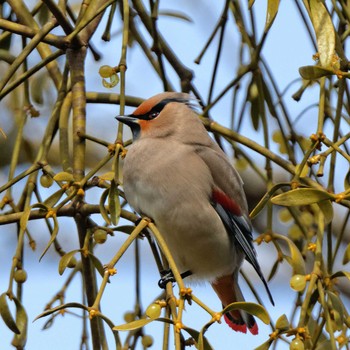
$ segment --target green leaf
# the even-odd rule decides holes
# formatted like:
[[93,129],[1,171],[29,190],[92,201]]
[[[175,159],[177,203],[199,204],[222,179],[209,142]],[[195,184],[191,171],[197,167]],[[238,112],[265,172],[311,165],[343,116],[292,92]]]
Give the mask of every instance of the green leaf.
[[112,224],[111,223],[111,221],[109,217],[108,212],[106,209],[105,204],[105,202],[109,193],[109,189],[106,189],[102,194],[100,198],[99,205],[100,212],[103,218],[107,224],[108,225]]
[[77,249],[72,251],[71,251],[62,256],[59,263],[58,271],[60,275],[62,275],[67,267],[71,260],[77,252],[83,251],[81,249]]
[[313,25],[316,36],[319,58],[320,63],[322,67],[327,67],[332,66],[333,62],[336,45],[336,36],[335,31],[331,17],[323,1],[317,0],[309,0],[310,13],[310,17]]
[[271,344],[272,344],[273,340],[267,340],[267,341],[255,348],[254,350],[267,350],[269,349]]
[[24,211],[20,219],[20,229],[24,231],[26,229],[28,221],[30,216],[31,210],[31,206],[27,206]]
[[[302,164],[298,164],[295,169],[296,173],[300,175],[298,176],[302,177],[300,178],[307,177],[309,172],[310,168],[308,164],[309,163],[304,163],[303,168],[302,167],[301,172],[300,169],[301,165]],[[300,172],[299,174],[299,170]]]
[[113,331],[113,329],[114,325],[112,321],[103,314],[101,313],[100,313],[96,316],[99,317],[107,323],[107,324],[113,332],[113,335],[115,340],[115,349],[122,349],[122,343],[119,334],[119,332],[115,330]]
[[119,195],[118,188],[114,180],[113,181],[112,179],[111,184],[109,191],[109,200],[108,202],[110,215],[111,221],[115,226],[117,225],[120,217],[121,212],[121,208],[119,199]]
[[234,302],[225,307],[221,312],[221,314],[234,310],[243,310],[250,314],[255,316],[259,318],[260,320],[266,324],[270,324],[270,318],[266,310],[262,305],[249,302]]
[[48,208],[45,204],[41,203],[36,203],[32,205],[32,209],[36,209],[36,208],[45,212],[49,211],[48,210]]
[[115,176],[115,172],[111,171],[108,172],[104,174],[99,176],[99,179],[106,181],[111,181],[113,180]]
[[290,328],[290,325],[287,316],[284,314],[280,316],[276,322],[276,324],[275,328],[281,332],[286,331]]
[[38,13],[37,11],[38,20],[41,25],[42,26],[48,22],[50,18],[51,12],[50,12],[48,7],[46,6],[40,6]]
[[56,307],[45,311],[37,316],[33,321],[33,322],[43,317],[45,317],[54,313],[58,311],[70,308],[79,308],[87,311],[87,312],[89,311],[88,307],[82,304],[74,302],[70,303],[68,303],[60,305]]
[[[191,328],[185,326],[183,329],[185,331],[198,343],[199,342],[200,332]],[[205,350],[214,350],[208,341],[207,338],[202,335],[202,349]]]
[[154,321],[154,319],[139,319],[125,324],[113,327],[113,330],[120,331],[129,331],[141,328],[150,323]]
[[323,342],[318,342],[316,347],[315,350],[327,350],[332,349],[332,345],[331,341],[327,339],[328,340],[321,341]]
[[[315,333],[319,331],[319,323],[311,314],[307,322],[308,332],[310,334],[317,334]],[[327,337],[324,332],[321,332],[319,335],[319,341],[323,341],[328,338]],[[313,305],[315,305],[315,303],[313,303],[309,309],[310,310],[312,310]],[[316,301],[317,303],[317,300]]]
[[58,172],[53,178],[55,181],[60,182],[62,181],[67,182],[73,182],[74,180],[74,178],[72,174],[68,172]]
[[92,262],[94,266],[97,270],[103,279],[104,276],[104,273],[105,271],[103,266],[99,259],[95,256],[93,254],[89,253],[88,255]]
[[248,102],[249,100],[251,106],[250,113],[254,130],[258,130],[260,121],[260,110],[259,97],[259,93],[258,86],[255,80],[254,75],[253,77],[250,84],[248,88]]
[[288,186],[290,187],[290,183],[280,183],[278,184],[273,186],[263,197],[256,206],[251,212],[250,214],[250,218],[252,219],[258,215],[262,210],[265,206],[276,191],[283,187]]
[[55,240],[59,230],[58,221],[56,216],[53,216],[54,225],[53,230],[51,234],[51,237],[47,245],[44,250],[39,259],[40,262],[41,260],[46,253],[48,249],[49,249],[51,245],[54,241]]
[[346,248],[344,254],[342,264],[343,262],[343,265],[347,264],[350,260],[350,243],[349,243]]
[[190,23],[193,23],[193,20],[186,14],[181,12],[175,11],[172,10],[172,11],[161,10],[158,12],[159,16],[164,16],[171,17],[179,19],[181,19]]
[[264,31],[265,33],[269,30],[273,23],[277,14],[279,7],[280,0],[268,0],[267,12],[266,16],[265,27]]
[[293,242],[288,238],[282,235],[277,234],[273,233],[272,235],[273,239],[282,241],[283,242],[287,243],[289,250],[290,254],[290,258],[285,260],[292,266],[293,270],[293,275],[298,274],[305,275],[305,263],[301,254],[299,250]]
[[55,315],[54,315],[50,317],[44,324],[42,328],[42,330],[46,330],[50,328],[53,324],[55,319]]
[[346,175],[345,174],[344,183],[344,188],[346,192],[350,187],[350,167],[349,169]]
[[249,11],[253,5],[254,5],[255,1],[256,0],[249,0],[248,5]]
[[267,280],[269,281],[273,278],[277,271],[277,269],[279,265],[279,263],[280,263],[278,259],[277,259],[274,264],[269,275]]
[[28,317],[26,312],[23,306],[19,300],[15,297],[13,299],[16,305],[16,324],[20,332],[20,334],[15,334],[13,339],[11,343],[15,348],[20,349],[24,349],[27,339]]
[[283,193],[272,198],[271,201],[274,204],[284,206],[292,206],[307,205],[320,202],[324,200],[330,199],[334,199],[334,195],[331,194],[323,190],[316,189],[310,188],[296,188],[298,189],[291,190]]
[[341,270],[343,271],[338,271],[335,273],[331,275],[331,279],[337,278],[340,277],[345,277],[349,279],[350,281],[350,272],[345,271]]
[[268,107],[270,113],[272,117],[277,118],[276,106],[271,95],[271,92],[265,81],[262,76],[261,78],[263,86],[263,92],[265,101]]
[[2,293],[0,297],[0,313],[3,320],[6,325],[10,330],[16,334],[20,334],[20,331],[16,323],[11,314],[7,301],[7,297],[6,293]]
[[328,296],[329,297],[328,302],[329,309],[333,311],[333,319],[336,326],[336,330],[341,330],[344,322],[344,312],[345,312],[343,304],[339,297],[334,293],[330,291],[326,291],[326,292]]
[[47,205],[47,208],[53,208],[57,202],[61,199],[62,195],[66,192],[65,191],[64,189],[60,189],[54,193],[50,196],[43,202],[46,207]]
[[135,226],[129,225],[121,225],[123,226],[119,226],[114,229],[117,231],[119,231],[125,233],[129,235],[132,233],[135,228]]
[[334,75],[335,73],[333,69],[331,69],[319,66],[315,65],[317,66],[304,66],[299,68],[299,73],[303,79],[308,80],[315,80],[325,76]]
[[[2,50],[6,51],[6,62],[10,64],[14,63],[13,62],[16,58],[16,56],[10,54],[9,50],[10,50],[12,39],[15,35],[11,35],[13,34],[11,32],[7,32],[8,35],[3,35],[0,41],[0,46]],[[3,56],[2,59],[3,60],[4,60]]]
[[333,219],[334,215],[333,206],[332,202],[329,200],[325,200],[317,203],[317,204],[322,212],[324,217],[324,220],[326,225],[330,223]]

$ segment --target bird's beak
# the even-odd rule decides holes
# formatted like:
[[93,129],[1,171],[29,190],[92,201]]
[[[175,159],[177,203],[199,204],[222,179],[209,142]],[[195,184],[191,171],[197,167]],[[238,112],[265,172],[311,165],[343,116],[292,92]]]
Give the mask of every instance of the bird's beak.
[[140,133],[140,128],[139,119],[134,117],[130,115],[126,115],[124,116],[120,115],[115,117],[117,120],[129,126],[131,129],[133,136],[134,139],[137,139]]

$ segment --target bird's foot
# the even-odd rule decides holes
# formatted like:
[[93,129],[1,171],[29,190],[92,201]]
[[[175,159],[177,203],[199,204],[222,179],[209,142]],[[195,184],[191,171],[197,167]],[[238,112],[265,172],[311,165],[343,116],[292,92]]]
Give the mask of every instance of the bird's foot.
[[[169,282],[173,283],[176,282],[176,281],[172,272],[170,269],[161,271],[162,276],[158,283],[159,287],[163,289],[167,288],[166,287],[166,284]],[[189,270],[184,272],[180,275],[183,279],[193,274],[192,273],[190,270]]]

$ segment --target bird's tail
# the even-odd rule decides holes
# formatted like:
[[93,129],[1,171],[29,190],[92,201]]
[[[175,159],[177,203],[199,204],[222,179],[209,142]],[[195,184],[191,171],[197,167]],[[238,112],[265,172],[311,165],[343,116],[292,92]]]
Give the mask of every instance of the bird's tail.
[[[244,298],[237,282],[238,277],[236,273],[232,275],[229,275],[218,278],[213,282],[211,284],[214,290],[218,296],[222,303],[223,307],[225,307],[231,303],[239,301],[239,302],[244,301]],[[240,332],[247,333],[247,328],[254,335],[258,334],[258,327],[256,322],[253,316],[242,310],[234,310],[225,314],[224,317],[227,324],[234,330]]]

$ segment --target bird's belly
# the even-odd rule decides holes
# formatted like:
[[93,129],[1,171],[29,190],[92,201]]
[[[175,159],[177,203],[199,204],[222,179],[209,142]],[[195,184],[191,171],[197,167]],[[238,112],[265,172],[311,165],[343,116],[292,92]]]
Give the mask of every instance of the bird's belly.
[[199,280],[204,279],[209,280],[213,280],[217,277],[233,273],[241,264],[243,260],[243,254],[237,255],[235,247],[219,217],[213,208],[207,208],[211,212],[209,216],[205,216],[206,212],[202,217],[197,217],[195,222],[191,221],[187,221],[189,211],[184,208],[174,214],[179,218],[171,225],[167,224],[167,220],[159,220],[157,225],[164,237],[177,266],[180,272],[185,272],[189,270],[193,273],[193,280]]
[[[179,156],[176,160],[168,159],[166,164],[163,159],[148,159],[147,165],[138,163],[131,168],[127,162],[124,165],[124,189],[126,197],[129,203],[136,211],[153,219],[164,238],[167,244],[180,272],[191,270],[195,279],[214,279],[220,276],[231,273],[239,267],[243,259],[243,254],[237,255],[234,243],[230,238],[219,216],[210,203],[213,184],[213,180],[210,172],[203,162],[197,157],[192,158]],[[134,156],[134,152],[129,152],[126,160]],[[182,160],[187,158],[187,162]]]
[[184,192],[178,191],[171,193],[167,189],[167,197],[172,198],[165,202],[162,189],[151,186],[136,186],[135,190],[130,191],[134,194],[129,199],[130,204],[139,212],[153,219],[164,238],[176,263],[180,273],[190,270],[193,274],[193,279],[200,279],[212,280],[220,276],[230,274],[242,264],[243,254],[237,256],[236,249],[225,228],[219,216],[211,205],[208,198],[203,198],[195,191],[188,190]]

